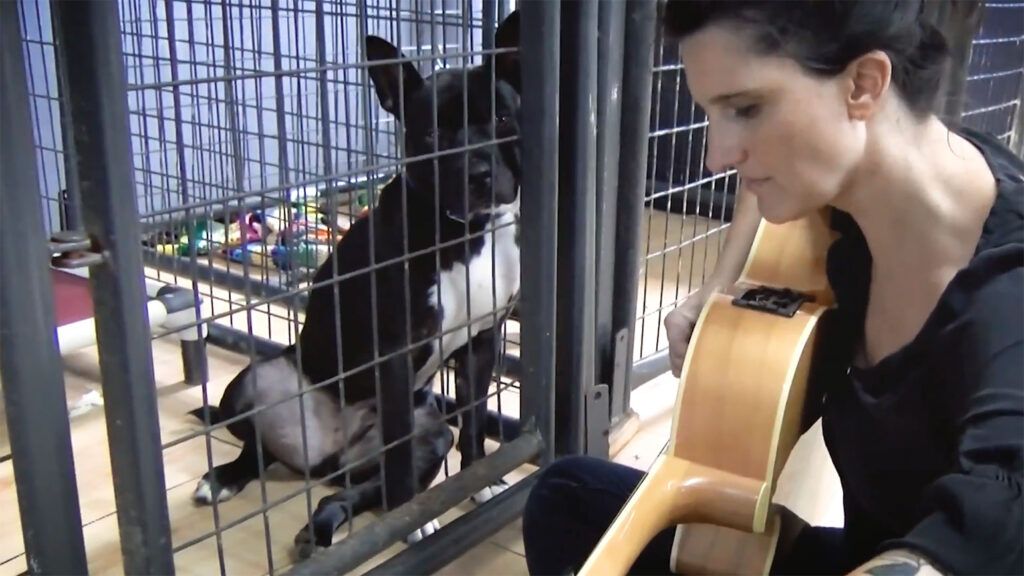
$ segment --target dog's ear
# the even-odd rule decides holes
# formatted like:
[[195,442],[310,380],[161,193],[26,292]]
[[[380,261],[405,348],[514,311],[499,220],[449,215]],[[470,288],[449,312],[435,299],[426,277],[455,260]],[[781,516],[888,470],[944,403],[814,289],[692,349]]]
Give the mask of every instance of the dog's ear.
[[[378,65],[371,65],[368,69],[369,76],[373,84],[381,106],[387,111],[401,120],[402,116],[399,109],[400,95],[400,90],[404,90],[405,97],[422,87],[424,80],[411,62],[407,62]],[[384,60],[396,60],[404,57],[400,50],[385,39],[371,35],[366,38],[366,54],[369,62]]]
[[521,87],[520,56],[518,50],[520,43],[520,35],[519,10],[515,10],[508,15],[495,32],[495,48],[501,49],[508,48],[514,48],[518,51],[495,54],[493,60],[495,68],[495,76],[504,80],[513,86],[516,91],[520,93]]

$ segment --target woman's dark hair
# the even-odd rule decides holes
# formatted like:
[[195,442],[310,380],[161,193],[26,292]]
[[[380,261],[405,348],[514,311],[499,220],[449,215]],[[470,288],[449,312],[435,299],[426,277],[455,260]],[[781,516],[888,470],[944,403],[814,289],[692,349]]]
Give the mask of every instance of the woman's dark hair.
[[826,76],[838,75],[855,59],[873,50],[885,51],[892,63],[892,83],[912,112],[921,118],[934,110],[948,55],[948,46],[942,33],[922,17],[923,2],[912,0],[793,0],[774,1],[754,0],[669,0],[665,7],[663,22],[665,35],[680,41],[712,24],[721,23],[735,24],[752,32],[755,48],[764,54],[789,56],[810,72]]

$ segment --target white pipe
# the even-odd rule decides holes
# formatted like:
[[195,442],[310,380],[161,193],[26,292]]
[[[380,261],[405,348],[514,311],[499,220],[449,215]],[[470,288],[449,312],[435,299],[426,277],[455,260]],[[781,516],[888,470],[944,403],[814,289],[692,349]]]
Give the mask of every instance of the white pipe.
[[[66,354],[70,352],[91,346],[96,344],[96,337],[95,318],[89,318],[57,327],[57,337],[61,353]],[[164,325],[168,315],[166,308],[159,300],[151,300],[146,303],[150,327]]]

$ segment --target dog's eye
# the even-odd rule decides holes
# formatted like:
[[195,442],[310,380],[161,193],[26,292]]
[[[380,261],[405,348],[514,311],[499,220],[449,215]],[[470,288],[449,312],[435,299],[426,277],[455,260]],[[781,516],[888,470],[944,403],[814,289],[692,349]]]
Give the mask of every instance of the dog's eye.
[[497,114],[495,119],[495,123],[497,127],[507,127],[510,122],[510,117],[506,114],[502,114]]

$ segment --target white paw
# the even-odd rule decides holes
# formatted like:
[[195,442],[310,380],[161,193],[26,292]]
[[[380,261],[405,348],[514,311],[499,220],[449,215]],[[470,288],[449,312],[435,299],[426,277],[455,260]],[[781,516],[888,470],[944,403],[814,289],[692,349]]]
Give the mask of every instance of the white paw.
[[475,504],[480,505],[485,503],[506,490],[510,486],[503,480],[499,480],[499,482],[486,487],[471,497]]
[[408,535],[405,540],[407,544],[413,544],[420,541],[434,533],[440,529],[439,521],[435,519],[419,529]]
[[[209,482],[204,478],[199,481],[193,495],[193,500],[198,503],[208,505],[213,503],[213,499],[212,490]],[[217,496],[217,501],[222,502],[227,501],[235,495],[234,491],[227,487],[222,487]]]

